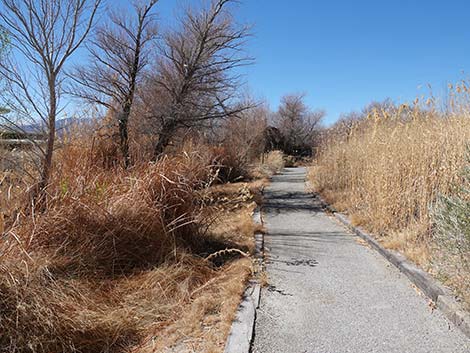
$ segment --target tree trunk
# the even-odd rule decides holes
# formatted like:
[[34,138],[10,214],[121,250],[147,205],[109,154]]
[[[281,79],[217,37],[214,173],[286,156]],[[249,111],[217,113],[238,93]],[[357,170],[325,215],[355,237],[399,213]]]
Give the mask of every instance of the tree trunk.
[[48,126],[49,124],[48,132],[48,136],[46,150],[41,177],[40,186],[40,192],[43,192],[49,183],[51,173],[53,153],[55,141],[55,114],[53,115],[51,114],[49,118]]
[[34,191],[33,197],[33,201],[39,205],[39,209],[44,209],[46,205],[45,195],[46,189],[50,181],[52,166],[54,146],[55,142],[56,126],[57,104],[57,99],[55,89],[55,79],[50,77],[49,90],[50,97],[49,98],[50,110],[48,116],[48,133],[46,151],[44,158],[40,181],[37,190]]
[[124,108],[123,112],[120,115],[118,120],[119,122],[120,147],[124,162],[124,165],[126,169],[130,166],[129,146],[128,129],[128,121],[130,113],[130,109]]
[[125,102],[121,116],[119,118],[119,124],[120,142],[121,150],[124,161],[124,165],[126,169],[130,166],[129,146],[128,129],[128,123],[134,98],[135,91],[136,87],[136,82],[138,71],[140,59],[141,47],[141,39],[143,28],[143,18],[139,26],[134,54],[134,60],[132,65],[132,69],[130,75],[130,85],[128,94],[125,99]]
[[169,124],[164,124],[161,131],[159,135],[159,138],[155,146],[154,151],[154,161],[157,161],[161,156],[164,152],[166,148],[169,144],[171,140],[171,138],[175,128],[174,124],[167,123]]

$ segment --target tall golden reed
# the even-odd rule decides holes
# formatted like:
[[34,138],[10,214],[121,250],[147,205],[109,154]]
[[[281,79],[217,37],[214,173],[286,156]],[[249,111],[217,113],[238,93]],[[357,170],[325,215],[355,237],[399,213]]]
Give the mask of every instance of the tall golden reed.
[[[362,120],[358,120],[344,128],[332,128],[327,134],[322,148],[310,172],[310,179],[315,191],[319,192],[338,209],[348,213],[355,224],[363,226],[377,236],[387,247],[400,250],[412,260],[435,273],[443,274],[447,283],[452,285],[470,302],[470,287],[457,284],[470,281],[470,274],[461,264],[457,264],[447,249],[433,238],[434,229],[433,208],[440,196],[449,196],[456,193],[459,185],[463,185],[464,181],[462,173],[467,163],[465,154],[470,145],[470,109],[469,90],[463,82],[450,95],[446,112],[433,108],[434,104],[423,107],[415,102],[412,106],[404,105],[385,111],[375,110]],[[446,258],[448,265],[436,265],[441,258]],[[451,278],[461,278],[457,282]],[[459,271],[449,270],[453,267]]]
[[318,190],[325,190],[337,192],[348,210],[366,217],[375,231],[400,229],[407,226],[412,221],[422,220],[427,222],[429,215],[429,207],[439,193],[448,194],[453,183],[457,181],[464,162],[463,157],[465,146],[470,140],[470,117],[456,117],[447,119],[430,118],[414,120],[405,123],[397,122],[371,121],[362,131],[352,134],[347,141],[341,141],[337,144],[329,145],[320,155],[314,173],[314,184]]

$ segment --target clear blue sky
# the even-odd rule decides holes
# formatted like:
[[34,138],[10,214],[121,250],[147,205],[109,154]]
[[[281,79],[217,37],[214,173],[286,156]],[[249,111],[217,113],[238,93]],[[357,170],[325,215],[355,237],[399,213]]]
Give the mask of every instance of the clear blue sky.
[[[248,69],[246,79],[253,93],[268,100],[272,109],[276,109],[281,95],[292,92],[306,92],[308,104],[313,108],[324,108],[328,114],[325,122],[330,123],[339,117],[340,113],[359,109],[372,100],[381,100],[387,97],[397,100],[411,100],[427,91],[426,85],[430,83],[436,92],[442,92],[448,83],[464,78],[470,67],[470,0],[296,0],[242,0],[235,14],[240,22],[253,24],[253,36],[248,47],[249,54],[256,58],[256,63]],[[160,0],[157,10],[164,26],[170,21],[178,4],[197,3],[201,0]]]

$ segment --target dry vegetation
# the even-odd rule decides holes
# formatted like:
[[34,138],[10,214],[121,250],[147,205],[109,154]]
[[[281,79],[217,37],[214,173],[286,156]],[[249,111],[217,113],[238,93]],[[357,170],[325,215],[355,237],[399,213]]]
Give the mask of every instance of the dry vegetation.
[[[462,188],[465,182],[462,173],[466,164],[465,151],[470,141],[470,117],[468,111],[468,100],[462,98],[462,94],[457,94],[452,101],[452,111],[445,114],[440,113],[429,106],[423,108],[418,105],[408,106],[379,107],[368,112],[364,118],[340,122],[328,132],[319,156],[311,170],[310,177],[315,190],[319,192],[339,210],[347,212],[355,225],[360,225],[372,232],[388,247],[405,253],[408,257],[453,285],[470,303],[470,269],[464,259],[469,258],[468,247],[456,256],[444,242],[439,241],[440,227],[436,227],[436,213],[441,212],[436,204],[439,199],[446,196],[462,196],[456,190]],[[470,244],[467,227],[461,221],[461,229],[454,228],[454,233],[461,243]],[[456,89],[461,93],[467,94],[464,84]]]
[[[217,176],[225,166],[213,162],[225,159],[210,147],[187,145],[179,152],[155,162],[140,162],[126,170],[119,166],[103,168],[104,155],[115,150],[101,150],[83,136],[71,138],[56,154],[47,207],[43,213],[27,207],[28,188],[15,188],[11,179],[2,181],[2,201],[6,227],[1,244],[0,289],[0,352],[193,352],[221,352],[247,278],[253,271],[251,256],[255,226],[252,221],[252,214],[265,180],[221,185]],[[281,154],[273,152],[266,159],[277,166],[260,167],[271,172],[280,167]]]
[[286,158],[281,151],[273,151],[263,155],[261,161],[254,166],[251,170],[251,176],[261,179],[266,178],[281,171],[284,167],[286,162]]
[[[0,96],[0,137],[27,139],[28,149],[19,141],[2,142],[9,147],[0,151],[0,352],[18,353],[101,352],[221,352],[248,277],[253,275],[254,226],[251,215],[267,177],[284,167],[283,155],[266,135],[270,110],[244,94],[241,72],[235,69],[253,62],[244,50],[250,27],[238,23],[231,12],[236,0],[213,0],[181,9],[170,27],[161,29],[157,22],[158,0],[130,1],[124,12],[112,1],[105,8],[103,0],[0,0],[0,83],[5,89]],[[311,132],[320,117],[314,119],[302,103],[301,116],[291,117],[290,131]],[[61,120],[72,97],[78,100],[77,114],[87,119]],[[90,56],[75,67],[71,58],[79,48]]]

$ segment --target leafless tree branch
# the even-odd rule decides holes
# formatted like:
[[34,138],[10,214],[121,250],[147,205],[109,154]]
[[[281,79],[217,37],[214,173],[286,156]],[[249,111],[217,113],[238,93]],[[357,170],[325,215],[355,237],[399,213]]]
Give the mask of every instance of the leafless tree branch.
[[181,128],[199,127],[208,121],[236,116],[248,108],[238,98],[238,91],[241,84],[240,75],[236,74],[234,69],[250,64],[252,60],[244,54],[243,50],[245,42],[249,35],[249,28],[245,26],[238,26],[230,14],[229,6],[234,0],[213,0],[209,7],[199,10],[189,9],[185,12],[178,29],[171,31],[164,36],[157,73],[147,81],[145,88],[147,94],[142,99],[143,115],[153,120],[158,128],[158,140],[155,146],[154,155],[156,159],[162,154],[176,132]]
[[0,0],[0,23],[7,31],[11,41],[12,49],[7,59],[0,62],[0,76],[6,83],[6,92],[2,97],[6,106],[12,113],[1,116],[8,126],[21,126],[28,123],[42,127],[45,131],[46,145],[42,151],[41,175],[37,190],[42,194],[49,182],[51,171],[56,132],[56,121],[62,110],[60,99],[63,92],[63,68],[70,57],[84,42],[92,27],[102,0]]
[[134,13],[132,18],[123,12],[113,12],[110,16],[108,22],[98,28],[95,37],[87,47],[90,58],[90,64],[75,68],[71,74],[72,84],[68,89],[72,94],[89,102],[99,104],[109,109],[119,124],[120,145],[126,168],[129,164],[128,123],[137,89],[140,83],[143,71],[149,63],[151,53],[149,44],[156,39],[157,33],[155,18],[152,10],[158,0],[150,0],[146,2],[134,2]]

